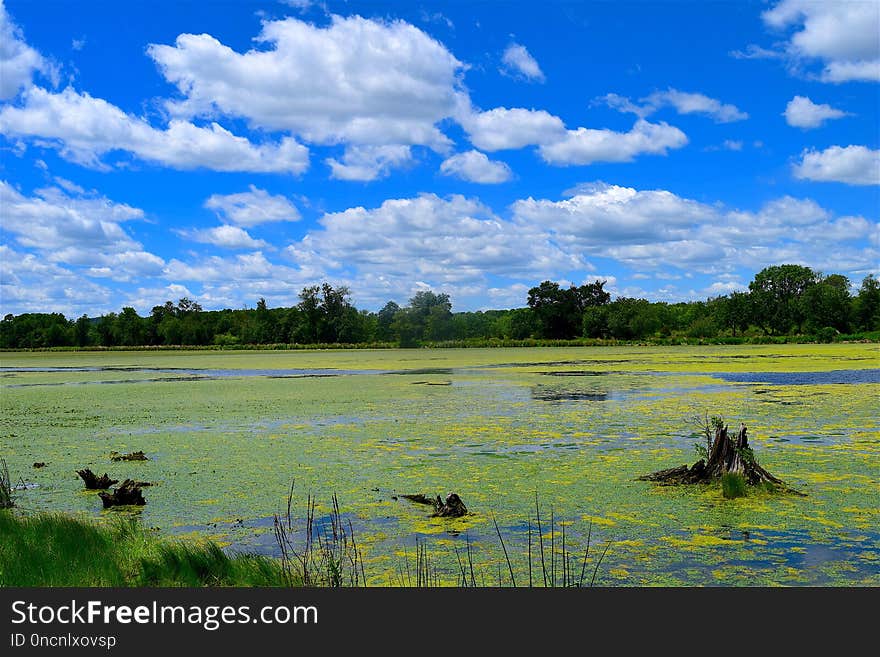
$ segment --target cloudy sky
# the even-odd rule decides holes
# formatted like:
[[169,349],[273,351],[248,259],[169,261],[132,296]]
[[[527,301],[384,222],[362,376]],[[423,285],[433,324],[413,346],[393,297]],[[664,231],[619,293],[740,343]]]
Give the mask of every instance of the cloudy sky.
[[301,287],[325,280],[350,286],[357,307],[375,309],[424,289],[448,292],[457,310],[523,306],[527,289],[543,279],[579,284],[601,277],[614,294],[662,300],[702,299],[745,287],[755,272],[771,264],[797,263],[860,280],[880,267],[880,1],[752,2],[357,2],[296,0],[253,2],[99,2],[0,0],[0,312],[56,311],[72,317],[134,307],[143,314],[164,301],[189,295],[207,309],[252,307],[264,296],[272,307],[294,305]]

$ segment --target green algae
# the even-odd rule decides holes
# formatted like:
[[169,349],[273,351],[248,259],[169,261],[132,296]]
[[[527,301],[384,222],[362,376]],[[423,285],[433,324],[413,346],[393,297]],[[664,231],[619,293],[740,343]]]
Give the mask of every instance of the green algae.
[[[589,535],[591,569],[599,546],[612,542],[596,582],[603,585],[876,585],[880,537],[876,528],[880,506],[880,426],[875,415],[879,384],[772,385],[727,382],[712,373],[811,371],[878,368],[878,350],[874,344],[715,347],[508,349],[285,352],[157,352],[9,353],[0,355],[0,367],[129,368],[125,370],[35,372],[5,371],[0,383],[0,451],[13,473],[38,486],[18,493],[23,507],[83,512],[107,519],[131,511],[102,511],[95,494],[83,491],[74,470],[82,468],[156,483],[145,492],[149,504],[135,512],[143,524],[170,533],[206,535],[230,545],[272,554],[271,517],[284,509],[291,480],[295,480],[295,518],[309,491],[318,495],[319,513],[328,513],[331,492],[336,492],[362,546],[371,584],[398,583],[403,552],[412,557],[415,540],[426,541],[437,567],[456,583],[456,553],[471,543],[476,566],[493,582],[497,567],[507,568],[491,519],[497,518],[520,583],[527,568],[527,525],[535,522],[534,494],[539,496],[543,523],[566,521],[567,550],[582,555]],[[662,487],[634,480],[641,474],[695,460],[693,446],[700,438],[690,418],[707,413],[747,423],[759,462],[807,498],[751,490],[744,498],[724,499],[720,486]],[[130,368],[256,370],[335,369],[365,373],[321,378],[220,377],[197,380],[176,373],[133,372]],[[458,520],[428,519],[426,508],[396,498],[399,493],[449,493],[459,493],[473,514]],[[111,463],[109,453],[145,450],[150,462]],[[36,460],[49,465],[34,471]]]

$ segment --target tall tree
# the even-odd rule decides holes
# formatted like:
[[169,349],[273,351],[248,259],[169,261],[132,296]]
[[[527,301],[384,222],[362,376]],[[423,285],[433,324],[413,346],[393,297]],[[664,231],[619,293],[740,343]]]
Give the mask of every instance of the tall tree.
[[794,329],[801,333],[806,316],[806,307],[804,303],[804,296],[807,290],[818,282],[818,275],[810,268],[798,265],[786,264],[764,268],[758,273],[749,285],[750,292],[754,306],[756,323],[769,332],[775,334],[784,334]]
[[847,277],[838,274],[834,274],[822,279],[814,285],[808,288],[804,294],[804,311],[806,318],[805,322],[808,329],[811,333],[815,333],[824,328],[830,327],[840,332],[848,332],[850,328],[852,309],[851,296],[849,292],[850,283]]
[[869,274],[863,280],[856,298],[854,312],[856,320],[860,329],[864,331],[875,331],[880,330],[880,282],[873,275]]
[[392,326],[396,315],[400,310],[400,306],[393,301],[389,301],[377,314],[377,340],[384,342],[391,342],[399,340],[399,336],[395,335]]
[[556,339],[569,339],[581,334],[584,311],[588,308],[607,304],[610,300],[610,294],[604,290],[605,281],[597,281],[578,287],[572,286],[563,290],[558,283],[547,280],[530,289],[528,293],[528,305],[534,313],[542,337]]
[[302,289],[299,295],[300,301],[297,307],[300,314],[300,321],[296,337],[297,342],[308,344],[311,343],[317,343],[320,331],[321,311],[320,307],[321,301],[319,296],[320,290],[320,286],[310,286]]

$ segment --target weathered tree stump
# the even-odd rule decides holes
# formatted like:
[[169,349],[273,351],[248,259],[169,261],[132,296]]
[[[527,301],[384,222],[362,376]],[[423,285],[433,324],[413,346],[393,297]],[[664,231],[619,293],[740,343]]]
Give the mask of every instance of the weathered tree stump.
[[441,503],[440,496],[437,496],[435,503],[435,511],[430,517],[461,517],[467,514],[468,510],[458,495],[454,493],[449,493],[446,498],[445,502]]
[[105,508],[116,506],[131,505],[145,505],[146,501],[142,494],[139,483],[127,478],[121,485],[114,489],[112,493],[101,492],[98,494],[102,501]]
[[708,458],[699,460],[689,468],[685,465],[659,471],[640,477],[637,479],[669,484],[705,483],[718,480],[725,474],[732,473],[742,476],[746,483],[752,486],[765,483],[799,495],[804,494],[790,488],[785,482],[771,474],[758,464],[748,443],[746,426],[742,423],[735,437],[730,437],[728,424],[716,428],[714,439],[708,452]]
[[97,477],[90,469],[87,468],[82,470],[78,470],[77,473],[84,482],[86,489],[95,490],[104,490],[117,483],[118,483],[118,480],[110,479],[105,472],[101,477]]
[[467,514],[468,510],[458,495],[454,493],[449,493],[444,502],[439,495],[433,498],[422,494],[406,494],[399,496],[415,503],[429,505],[434,508],[434,513],[429,517],[461,517]]
[[120,453],[115,451],[111,451],[110,456],[111,460],[115,462],[124,461],[143,461],[150,460],[146,456],[143,451],[139,451],[130,453]]

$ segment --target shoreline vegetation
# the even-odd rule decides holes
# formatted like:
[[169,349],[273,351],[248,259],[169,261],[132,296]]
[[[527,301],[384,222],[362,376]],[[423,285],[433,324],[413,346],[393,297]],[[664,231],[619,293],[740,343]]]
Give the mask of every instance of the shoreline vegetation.
[[106,525],[71,514],[44,512],[28,515],[2,510],[0,516],[0,586],[76,587],[213,586],[287,586],[291,584],[279,560],[259,555],[242,553],[229,555],[214,541],[185,541],[162,537],[144,528],[133,518],[118,518]]
[[1,348],[2,352],[14,353],[116,352],[143,351],[147,352],[206,351],[292,351],[435,349],[533,348],[538,347],[647,347],[772,345],[799,344],[829,344],[880,343],[880,330],[850,334],[839,334],[830,340],[820,335],[792,335],[774,336],[764,335],[733,337],[729,336],[710,338],[690,338],[686,336],[632,340],[600,339],[585,338],[566,340],[534,339],[472,339],[422,343],[418,346],[402,347],[396,343],[256,343],[221,345],[192,345],[186,344],[164,345],[73,346]]
[[[249,552],[228,552],[208,537],[193,540],[170,537],[143,527],[137,518],[122,516],[102,522],[76,514],[56,512],[22,513],[10,507],[0,510],[0,587],[309,587],[313,588],[370,587],[362,557],[350,523],[346,526],[335,495],[327,524],[317,520],[314,499],[310,497],[304,523],[293,521],[289,507],[286,515],[275,515],[274,536],[281,553],[278,558]],[[590,536],[580,550],[566,545],[566,523],[554,520],[551,509],[550,525],[541,525],[540,505],[536,499],[536,517],[528,516],[528,578],[517,583],[507,546],[493,515],[493,520],[508,571],[491,572],[491,565],[477,562],[469,540],[465,549],[455,551],[457,568],[450,572],[440,566],[425,542],[416,542],[413,555],[404,554],[398,565],[398,585],[406,588],[523,586],[553,588],[593,587],[612,541],[591,548]]]
[[840,274],[825,275],[802,266],[788,264],[768,267],[756,274],[748,289],[700,301],[670,302],[621,297],[612,300],[604,279],[566,288],[547,279],[528,291],[527,307],[453,313],[449,294],[423,290],[416,293],[405,308],[390,300],[378,313],[357,309],[352,303],[350,289],[325,283],[301,289],[295,306],[270,308],[265,298],[258,299],[255,308],[204,311],[199,303],[188,298],[155,306],[145,318],[132,307],[94,317],[84,314],[74,321],[59,313],[7,314],[0,322],[0,350],[33,349],[194,348],[217,349],[361,349],[431,347],[521,347],[546,346],[772,344],[880,341],[880,281],[868,274],[854,295],[852,281]]

